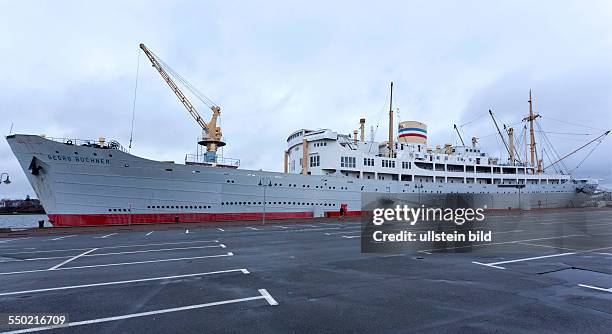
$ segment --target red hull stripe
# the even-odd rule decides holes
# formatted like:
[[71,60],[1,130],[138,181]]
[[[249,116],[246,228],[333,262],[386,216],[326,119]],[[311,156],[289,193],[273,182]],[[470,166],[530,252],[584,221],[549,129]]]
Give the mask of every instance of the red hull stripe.
[[[107,225],[149,224],[158,223],[182,223],[216,221],[260,220],[263,218],[263,213],[182,213],[172,214],[168,213],[160,214],[62,214],[49,214],[49,220],[55,226],[84,226]],[[266,219],[314,218],[313,212],[266,212]],[[332,212],[325,212],[325,217],[339,217],[339,212],[334,211]],[[360,211],[349,211],[346,216],[358,216],[363,213]]]
[[425,135],[414,133],[409,133],[407,134],[400,134],[399,136],[400,138],[405,137],[421,137],[426,139],[428,137]]
[[[81,226],[104,225],[117,225],[140,224],[163,223],[174,223],[178,222],[182,223],[195,222],[220,221],[255,220],[259,220],[263,218],[263,213],[179,213],[173,214],[169,213],[153,214],[49,214],[49,220],[55,226]],[[266,212],[266,219],[308,218],[313,218],[313,212]]]

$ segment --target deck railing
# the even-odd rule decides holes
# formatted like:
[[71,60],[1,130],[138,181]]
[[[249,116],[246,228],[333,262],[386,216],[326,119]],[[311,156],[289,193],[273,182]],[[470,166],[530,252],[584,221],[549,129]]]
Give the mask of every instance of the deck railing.
[[106,140],[101,146],[99,140],[85,139],[72,138],[68,138],[52,137],[44,136],[43,138],[53,141],[63,143],[67,145],[71,145],[92,147],[106,149],[114,149],[119,150],[126,153],[129,153],[118,141],[114,140]]

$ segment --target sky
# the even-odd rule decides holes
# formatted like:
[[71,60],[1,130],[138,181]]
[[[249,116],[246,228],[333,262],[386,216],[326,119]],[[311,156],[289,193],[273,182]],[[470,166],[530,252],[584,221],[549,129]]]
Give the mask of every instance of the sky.
[[[116,139],[127,148],[130,137],[133,105],[135,96],[132,154],[148,158],[183,162],[186,153],[194,153],[200,129],[138,48],[141,42],[221,107],[221,124],[225,141],[224,156],[240,159],[242,168],[281,171],[287,136],[297,128],[328,128],[347,134],[358,128],[358,120],[365,116],[368,135],[373,125],[377,141],[387,138],[389,83],[394,82],[394,108],[399,108],[398,120],[416,120],[428,124],[429,144],[459,143],[452,124],[458,124],[466,142],[474,135],[485,151],[502,156],[504,150],[487,110],[491,109],[500,124],[513,125],[517,134],[522,133],[521,119],[527,115],[529,88],[533,91],[534,110],[542,116],[539,122],[558,153],[563,156],[612,126],[612,1],[186,1],[0,1],[0,129],[3,134],[22,133],[88,139]],[[0,172],[8,172],[13,183],[0,186],[0,197],[20,198],[34,194],[4,138],[0,142]],[[607,138],[574,173],[579,177],[597,177],[612,185],[612,138]],[[587,155],[587,149],[566,160],[571,170]],[[211,114],[205,105],[195,104],[205,119]],[[138,72],[138,89],[134,92]]]

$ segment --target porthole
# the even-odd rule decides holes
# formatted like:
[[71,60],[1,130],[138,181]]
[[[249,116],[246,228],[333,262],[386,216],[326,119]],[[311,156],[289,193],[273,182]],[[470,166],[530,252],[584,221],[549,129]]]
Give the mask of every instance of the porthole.
[[113,210],[109,208],[108,211],[111,212]]
[[78,152],[75,151],[74,154],[77,155],[78,155]]
[[95,156],[97,156],[97,153],[95,152],[92,154]]
[[112,157],[112,154],[108,154],[109,157]]
[[55,153],[59,154],[59,151],[56,150]]

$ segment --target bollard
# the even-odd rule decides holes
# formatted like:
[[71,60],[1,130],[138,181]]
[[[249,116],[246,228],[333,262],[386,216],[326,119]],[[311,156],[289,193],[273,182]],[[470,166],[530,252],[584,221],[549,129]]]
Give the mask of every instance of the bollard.
[[39,220],[38,223],[38,227],[40,228],[44,228],[44,220]]

